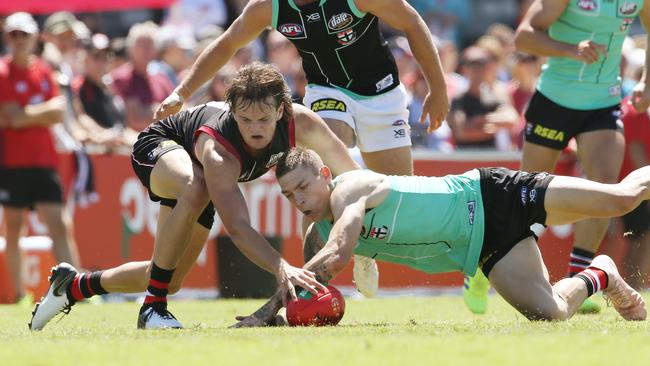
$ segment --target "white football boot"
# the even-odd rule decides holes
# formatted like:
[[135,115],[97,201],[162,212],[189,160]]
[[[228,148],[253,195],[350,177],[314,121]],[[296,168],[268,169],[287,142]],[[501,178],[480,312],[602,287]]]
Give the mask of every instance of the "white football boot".
[[43,329],[47,323],[59,313],[68,314],[76,301],[68,299],[67,292],[67,288],[76,276],[78,272],[72,265],[63,262],[52,268],[49,279],[50,285],[46,294],[35,307],[32,313],[31,321],[28,325],[30,330],[37,331]]
[[167,310],[167,303],[155,303],[151,305],[143,305],[140,311],[138,318],[137,329],[179,329],[183,328],[180,322],[176,319],[172,313]]
[[608,277],[608,283],[607,287],[603,289],[603,295],[614,307],[617,312],[626,320],[645,320],[647,315],[645,303],[640,294],[626,283],[620,275],[615,264],[611,258],[605,255],[600,255],[595,257],[590,266],[604,271]]
[[371,258],[357,255],[354,255],[354,260],[353,275],[354,281],[359,292],[368,298],[374,297],[376,295],[378,288],[378,282],[379,274],[377,265],[375,260]]

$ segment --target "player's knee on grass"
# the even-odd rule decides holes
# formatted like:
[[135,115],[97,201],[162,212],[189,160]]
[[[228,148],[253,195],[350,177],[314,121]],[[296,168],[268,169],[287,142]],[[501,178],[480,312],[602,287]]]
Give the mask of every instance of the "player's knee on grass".
[[559,308],[551,309],[538,309],[540,308],[524,312],[521,312],[526,318],[532,321],[559,321],[568,320],[569,316],[568,312]]

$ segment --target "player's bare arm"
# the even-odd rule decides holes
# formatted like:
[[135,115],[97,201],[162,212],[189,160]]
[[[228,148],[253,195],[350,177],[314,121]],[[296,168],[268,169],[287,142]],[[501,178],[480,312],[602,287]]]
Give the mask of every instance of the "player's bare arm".
[[311,224],[307,230],[305,236],[303,248],[303,252],[304,262],[307,263],[324,247],[325,243],[322,239],[316,228],[314,224]]
[[429,30],[424,21],[416,11],[404,0],[355,0],[357,8],[361,11],[373,14],[394,28],[404,32],[412,52],[420,67],[429,87],[429,91],[423,103],[423,111],[419,122],[424,124],[428,116],[430,121],[428,132],[431,132],[439,127],[449,111],[449,104],[446,92],[446,84],[440,60]]
[[23,128],[35,126],[46,126],[62,122],[65,109],[65,98],[62,96],[57,96],[47,101],[40,103],[23,107],[14,102],[0,104],[0,121],[3,121],[3,127],[19,128]]
[[602,54],[606,56],[607,49],[605,45],[595,43],[590,40],[583,40],[576,45],[557,41],[552,39],[548,34],[548,29],[562,14],[568,6],[569,0],[535,0],[530,6],[518,28],[516,34],[515,43],[517,48],[524,52],[540,56],[561,57],[571,58],[589,64],[596,62]]
[[[273,325],[284,325],[278,322],[276,317],[279,310],[284,306],[281,293],[276,292],[265,304],[252,314],[248,316],[236,316],[237,323],[231,326],[231,328],[258,327]],[[312,222],[306,230],[303,248],[303,252],[305,263],[309,262],[324,246],[325,244]]]
[[317,294],[317,288],[322,288],[311,272],[289,265],[280,255],[251,225],[247,207],[243,196],[237,184],[240,168],[238,160],[221,145],[205,134],[201,134],[197,140],[195,151],[197,158],[203,167],[206,184],[211,199],[225,227],[238,249],[252,261],[259,266],[275,275],[278,283],[279,291],[290,294],[291,298],[296,299],[294,286],[299,286]]
[[[645,65],[641,79],[634,88],[630,100],[630,102],[635,109],[640,112],[645,111],[650,107],[650,90],[647,83],[646,84],[647,71],[650,66],[650,55],[646,54]],[[648,34],[646,36],[646,42],[650,42],[650,0],[645,0],[639,16],[641,23]]]
[[154,114],[154,119],[160,119],[178,112],[181,108],[184,101],[188,98],[202,85],[215,75],[218,70],[242,47],[254,40],[265,28],[271,25],[272,19],[272,0],[250,0],[242,13],[225,32],[208,45],[198,57],[187,76],[172,93],[163,101]]
[[359,169],[359,165],[352,159],[344,145],[328,127],[322,119],[316,113],[301,105],[295,104],[293,105],[296,130],[296,140],[298,145],[304,147],[314,150],[321,156],[324,162],[332,171],[333,175],[339,175],[347,171]]

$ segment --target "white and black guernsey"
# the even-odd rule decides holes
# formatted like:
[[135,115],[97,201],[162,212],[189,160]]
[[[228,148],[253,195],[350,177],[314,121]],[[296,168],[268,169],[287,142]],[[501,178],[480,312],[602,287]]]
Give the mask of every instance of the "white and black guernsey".
[[140,139],[153,135],[163,136],[181,145],[194,160],[194,144],[200,133],[206,133],[214,138],[239,160],[241,167],[240,175],[237,181],[242,182],[254,180],[264,174],[277,163],[282,154],[295,145],[295,131],[293,118],[289,122],[278,121],[272,143],[262,152],[253,155],[249,147],[245,144],[233,115],[223,103],[211,102],[181,112],[166,118],[150,126],[141,134]]
[[298,7],[293,0],[273,0],[273,27],[293,43],[298,50],[303,60],[303,66],[308,82],[312,84],[341,88],[361,96],[372,96],[384,93],[400,85],[395,61],[378,27],[378,17],[358,10],[353,0],[318,0]]

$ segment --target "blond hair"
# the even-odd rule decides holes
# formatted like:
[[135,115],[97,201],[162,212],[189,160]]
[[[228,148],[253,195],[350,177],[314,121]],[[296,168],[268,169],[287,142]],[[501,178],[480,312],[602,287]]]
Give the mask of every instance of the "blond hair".
[[276,166],[276,172],[275,170],[276,178],[278,179],[290,172],[300,167],[308,167],[314,174],[318,174],[319,170],[324,164],[319,155],[314,151],[310,149],[299,147],[293,147],[281,157]]

